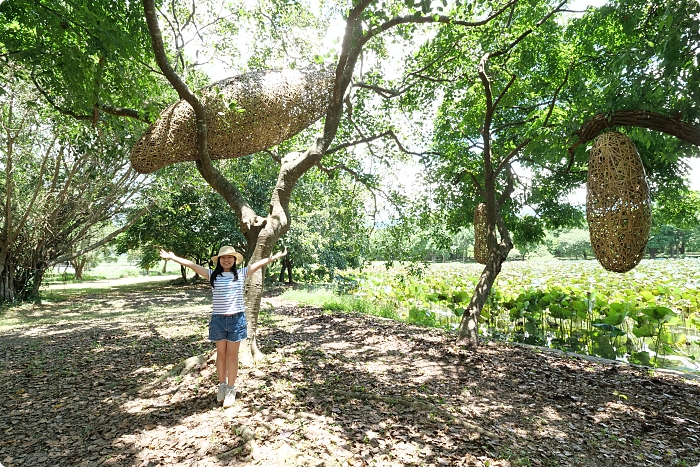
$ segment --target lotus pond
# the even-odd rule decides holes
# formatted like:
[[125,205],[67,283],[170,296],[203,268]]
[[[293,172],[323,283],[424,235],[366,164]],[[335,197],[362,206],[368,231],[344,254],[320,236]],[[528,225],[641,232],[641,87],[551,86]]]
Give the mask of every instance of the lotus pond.
[[[700,370],[700,258],[673,260],[644,260],[633,270],[623,274],[606,271],[595,261],[507,261],[504,265],[480,318],[480,334],[487,338],[526,343],[639,364],[696,372]],[[354,275],[352,294],[355,298],[373,303],[379,307],[390,306],[400,318],[415,324],[456,329],[471,296],[483,266],[473,263],[433,264],[419,275],[403,269],[385,269],[377,266]]]

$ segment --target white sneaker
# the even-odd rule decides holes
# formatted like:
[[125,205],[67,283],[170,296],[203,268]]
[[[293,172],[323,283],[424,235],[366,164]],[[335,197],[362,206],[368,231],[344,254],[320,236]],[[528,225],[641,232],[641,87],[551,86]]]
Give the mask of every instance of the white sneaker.
[[234,404],[236,396],[236,390],[234,386],[227,386],[226,388],[225,397],[223,403],[223,407],[226,408],[230,407]]
[[220,383],[218,388],[217,397],[217,402],[221,404],[224,400],[226,395],[226,390],[227,386],[226,383]]

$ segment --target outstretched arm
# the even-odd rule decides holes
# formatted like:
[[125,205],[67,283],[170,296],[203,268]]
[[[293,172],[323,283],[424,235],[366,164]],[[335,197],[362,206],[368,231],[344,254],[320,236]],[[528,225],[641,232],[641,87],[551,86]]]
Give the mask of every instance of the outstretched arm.
[[205,279],[209,279],[209,269],[199,265],[191,261],[177,256],[173,253],[161,249],[160,254],[161,258],[168,260],[171,260],[183,266],[187,267],[191,269]]
[[267,258],[262,259],[248,266],[248,275],[252,274],[262,267],[286,255],[287,254],[287,250],[285,247],[284,251],[275,254]]

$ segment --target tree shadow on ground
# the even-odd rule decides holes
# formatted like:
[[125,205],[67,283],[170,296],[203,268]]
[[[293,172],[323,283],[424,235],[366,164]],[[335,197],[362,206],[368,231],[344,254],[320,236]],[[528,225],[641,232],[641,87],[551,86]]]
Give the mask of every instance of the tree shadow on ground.
[[[231,465],[379,465],[550,466],[693,466],[700,462],[698,443],[700,420],[698,383],[617,364],[603,364],[505,344],[486,343],[478,352],[468,353],[454,346],[453,334],[353,313],[329,313],[316,309],[279,305],[264,320],[258,341],[267,359],[256,368],[241,368],[240,397],[233,409],[223,410],[215,402],[215,370],[212,360],[199,363],[187,374],[163,378],[171,367],[192,356],[212,352],[205,333],[209,312],[207,287],[160,287],[155,289],[75,295],[73,302],[79,313],[68,302],[24,311],[26,321],[0,336],[0,461],[4,466],[189,465],[208,466]],[[81,319],[65,315],[86,313]]]
[[700,419],[698,385],[694,381],[650,375],[648,370],[594,362],[500,344],[486,345],[477,353],[468,353],[454,346],[454,335],[365,316],[289,308],[298,323],[270,329],[260,341],[266,352],[283,356],[283,367],[270,371],[268,377],[285,381],[294,388],[289,410],[311,411],[316,421],[307,422],[312,434],[303,436],[326,446],[319,456],[343,452],[370,465],[410,465],[416,463],[431,465],[485,465],[490,458],[491,465],[564,465],[581,466],[620,465],[695,465],[700,458],[696,437]]
[[[164,292],[158,297],[149,291],[129,294],[122,290],[81,296],[81,301],[91,312],[84,314],[72,312],[70,302],[54,307],[40,306],[25,313],[25,323],[32,323],[30,327],[18,327],[4,333],[0,340],[0,423],[4,438],[0,444],[0,461],[6,467],[17,465],[135,465],[144,456],[128,442],[157,427],[177,427],[186,420],[210,411],[217,406],[211,389],[216,385],[209,371],[210,378],[183,376],[177,385],[149,384],[187,357],[213,351],[213,345],[205,340],[208,309],[196,311],[188,308],[193,298],[202,295],[201,291],[179,289],[173,293]],[[167,312],[151,312],[149,304],[157,305],[162,299],[168,302]],[[121,307],[113,308],[117,301],[125,301]],[[81,316],[66,316],[69,311]]]

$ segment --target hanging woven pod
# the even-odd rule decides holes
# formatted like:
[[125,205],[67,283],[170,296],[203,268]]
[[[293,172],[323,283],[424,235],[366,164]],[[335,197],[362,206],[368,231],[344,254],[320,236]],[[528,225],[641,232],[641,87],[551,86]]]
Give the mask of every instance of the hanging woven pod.
[[633,142],[626,136],[620,133],[610,132],[599,136],[591,149],[588,167],[586,209],[591,243],[596,258],[605,269],[616,272],[626,272],[635,267],[644,256],[650,232],[651,222],[651,202],[643,164]]
[[476,208],[473,215],[474,233],[475,238],[474,243],[474,257],[475,261],[481,264],[486,264],[488,259],[489,253],[487,242],[487,236],[488,232],[486,214],[486,203],[480,203]]
[[[282,142],[304,129],[320,118],[326,111],[330,101],[331,91],[335,76],[333,70],[303,69],[305,70],[256,71],[220,81],[202,89],[199,94],[206,111],[209,151],[211,159],[235,158],[262,151]],[[170,164],[197,159],[194,111],[186,101],[180,100],[163,111],[157,121],[150,126],[131,150],[131,164],[139,173],[149,173]]]

